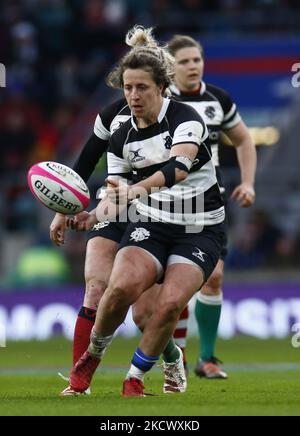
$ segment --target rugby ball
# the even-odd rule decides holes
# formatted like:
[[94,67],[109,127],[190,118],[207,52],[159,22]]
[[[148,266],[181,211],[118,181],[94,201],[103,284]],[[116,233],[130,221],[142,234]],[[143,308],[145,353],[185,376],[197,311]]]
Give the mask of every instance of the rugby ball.
[[28,184],[33,195],[44,205],[53,211],[65,214],[76,214],[82,211],[88,207],[90,200],[89,190],[82,178],[72,169],[62,164],[55,162],[47,161],[35,164],[30,169],[28,173]]

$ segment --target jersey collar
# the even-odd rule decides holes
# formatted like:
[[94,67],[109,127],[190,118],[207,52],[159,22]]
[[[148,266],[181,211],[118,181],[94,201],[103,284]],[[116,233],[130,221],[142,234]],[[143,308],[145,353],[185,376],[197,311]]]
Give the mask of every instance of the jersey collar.
[[[175,84],[171,84],[169,88],[172,94],[179,95],[181,95],[181,93],[179,89],[177,88]],[[203,81],[201,81],[201,85],[200,89],[199,94],[202,95],[206,92],[206,83]]]
[[[168,108],[170,103],[170,99],[168,98],[163,98],[163,103],[159,114],[157,119],[158,123],[161,123],[166,114]],[[133,127],[137,132],[138,130],[138,129],[135,118],[132,113],[131,115],[131,123]]]

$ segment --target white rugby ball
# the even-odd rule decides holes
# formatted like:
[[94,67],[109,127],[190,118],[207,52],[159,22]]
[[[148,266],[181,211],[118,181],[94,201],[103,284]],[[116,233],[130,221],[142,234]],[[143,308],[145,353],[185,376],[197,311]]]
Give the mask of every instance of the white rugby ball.
[[55,162],[47,161],[35,164],[30,169],[28,173],[28,183],[31,191],[36,198],[44,205],[53,211],[65,214],[76,214],[82,211],[88,207],[90,200],[90,195],[89,190],[82,178],[72,169],[62,164]]

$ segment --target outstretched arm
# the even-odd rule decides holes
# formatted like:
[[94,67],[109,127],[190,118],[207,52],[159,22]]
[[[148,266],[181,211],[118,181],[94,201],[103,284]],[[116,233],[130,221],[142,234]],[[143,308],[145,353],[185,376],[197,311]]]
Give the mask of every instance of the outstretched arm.
[[254,188],[257,159],[255,145],[246,126],[243,121],[239,121],[238,125],[227,131],[226,134],[230,139],[236,148],[238,161],[241,175],[241,182],[234,190],[231,197],[239,202],[241,207],[249,207],[255,202],[255,190]]

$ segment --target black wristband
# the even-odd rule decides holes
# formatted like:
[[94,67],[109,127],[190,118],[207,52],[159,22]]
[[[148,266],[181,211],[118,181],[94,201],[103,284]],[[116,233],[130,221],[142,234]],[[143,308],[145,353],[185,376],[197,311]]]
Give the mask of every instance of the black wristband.
[[[177,168],[188,173],[192,165],[192,163],[188,158],[175,156],[171,158],[165,166],[160,169],[160,170],[163,174],[165,178],[165,186],[169,188],[171,188],[176,182],[176,168]],[[186,161],[186,165],[184,162],[182,161]]]

